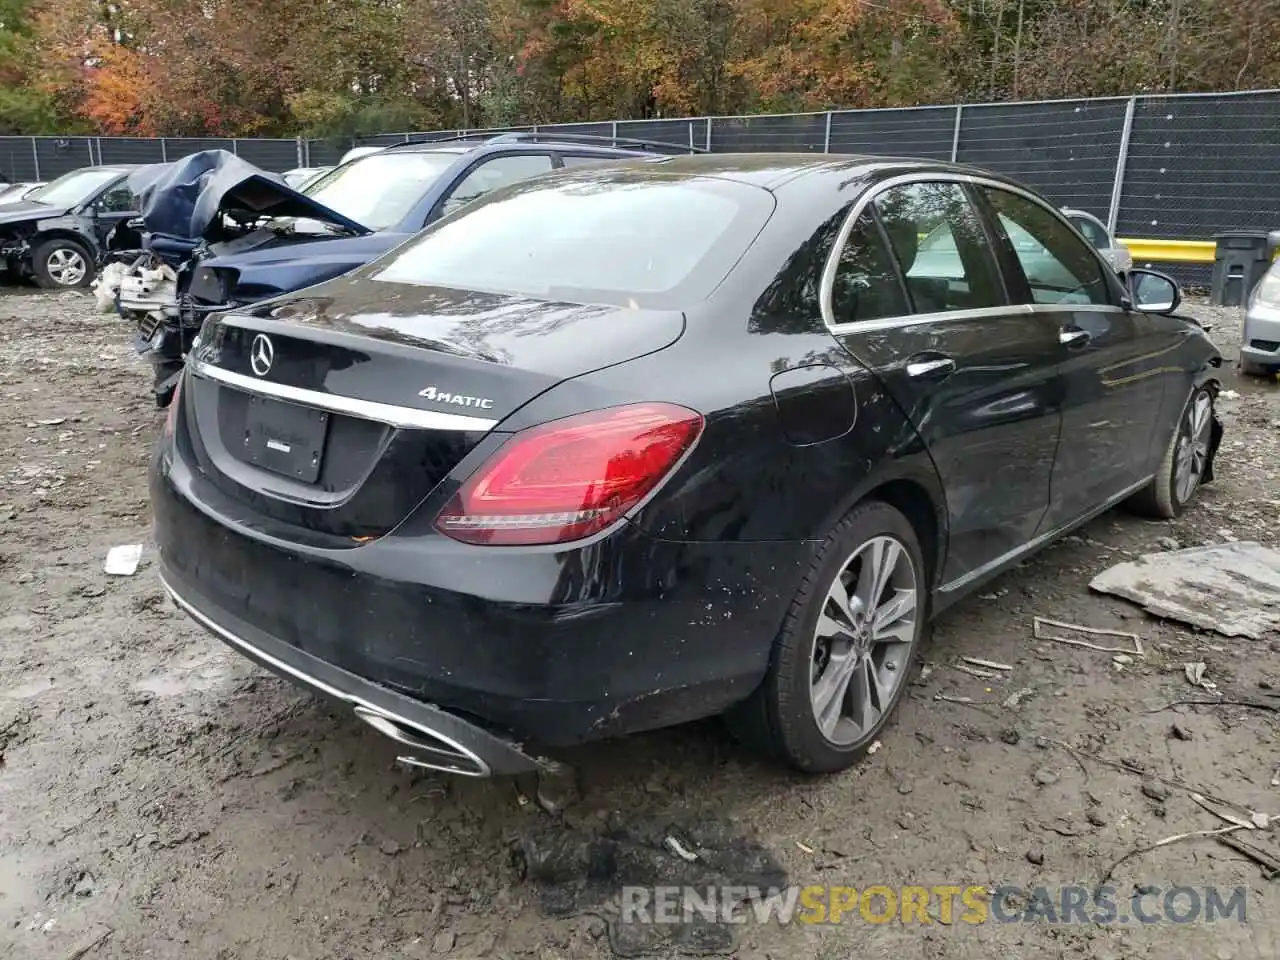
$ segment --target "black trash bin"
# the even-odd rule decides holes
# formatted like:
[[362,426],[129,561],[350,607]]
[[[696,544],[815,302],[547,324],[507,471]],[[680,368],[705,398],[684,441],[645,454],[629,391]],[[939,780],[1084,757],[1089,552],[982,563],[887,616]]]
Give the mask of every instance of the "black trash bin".
[[1268,268],[1273,247],[1267,231],[1234,231],[1215,234],[1216,247],[1211,289],[1211,304],[1225,306],[1243,305],[1249,294]]

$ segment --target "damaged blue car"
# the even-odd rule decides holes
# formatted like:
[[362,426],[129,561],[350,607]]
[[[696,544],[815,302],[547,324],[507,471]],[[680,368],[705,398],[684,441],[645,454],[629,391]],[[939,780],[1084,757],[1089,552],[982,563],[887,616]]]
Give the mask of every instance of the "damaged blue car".
[[140,197],[141,217],[111,243],[113,264],[98,281],[98,296],[137,324],[136,347],[153,364],[156,405],[167,407],[186,353],[207,314],[253,303],[330,280],[361,266],[473,200],[497,188],[562,167],[671,153],[700,152],[691,147],[650,141],[549,134],[514,133],[399,144],[348,161],[295,191],[278,175],[267,173],[225,151],[205,151],[171,163],[142,167],[128,179],[130,188]]

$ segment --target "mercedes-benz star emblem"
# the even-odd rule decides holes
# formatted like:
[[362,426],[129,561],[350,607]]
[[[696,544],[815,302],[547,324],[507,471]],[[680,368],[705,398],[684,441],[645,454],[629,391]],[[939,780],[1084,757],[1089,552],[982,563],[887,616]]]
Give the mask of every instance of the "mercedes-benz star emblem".
[[260,377],[268,373],[272,365],[274,357],[274,348],[270,339],[264,334],[259,334],[252,340],[250,355],[250,362],[253,372]]

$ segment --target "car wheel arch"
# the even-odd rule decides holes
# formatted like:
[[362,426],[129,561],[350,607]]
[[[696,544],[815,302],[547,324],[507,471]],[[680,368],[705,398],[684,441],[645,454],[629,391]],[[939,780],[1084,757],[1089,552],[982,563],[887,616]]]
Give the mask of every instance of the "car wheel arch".
[[52,241],[63,240],[73,243],[85,250],[91,259],[96,259],[96,246],[90,239],[75,231],[64,228],[56,228],[39,232],[27,239],[28,248],[32,253],[42,246]]
[[869,501],[883,502],[895,508],[906,517],[916,531],[927,567],[927,581],[931,589],[937,586],[936,581],[946,557],[948,529],[944,492],[935,471],[901,463],[896,469],[877,471],[854,488],[850,495],[841,502],[824,522],[822,529],[815,532],[814,538],[820,540],[845,516],[860,504]]

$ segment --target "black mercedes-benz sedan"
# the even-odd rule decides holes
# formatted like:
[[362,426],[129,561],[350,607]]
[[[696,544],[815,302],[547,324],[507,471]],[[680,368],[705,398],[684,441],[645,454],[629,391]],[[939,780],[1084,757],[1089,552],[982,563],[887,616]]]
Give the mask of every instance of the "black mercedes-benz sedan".
[[1053,205],[1010,179],[944,163],[845,156],[673,156],[561,171],[494,191],[350,275],[206,320],[153,458],[151,489],[162,579],[176,603],[220,639],[271,670],[341,702],[398,745],[405,763],[475,776],[533,770],[556,748],[724,713],[741,734],[803,771],[836,771],[853,763],[875,739],[902,695],[928,619],[1037,548],[1123,500],[1161,517],[1176,517],[1211,473],[1221,431],[1214,409],[1221,357],[1194,320],[1176,315],[1181,295],[1168,277],[1134,269],[1119,277]]

